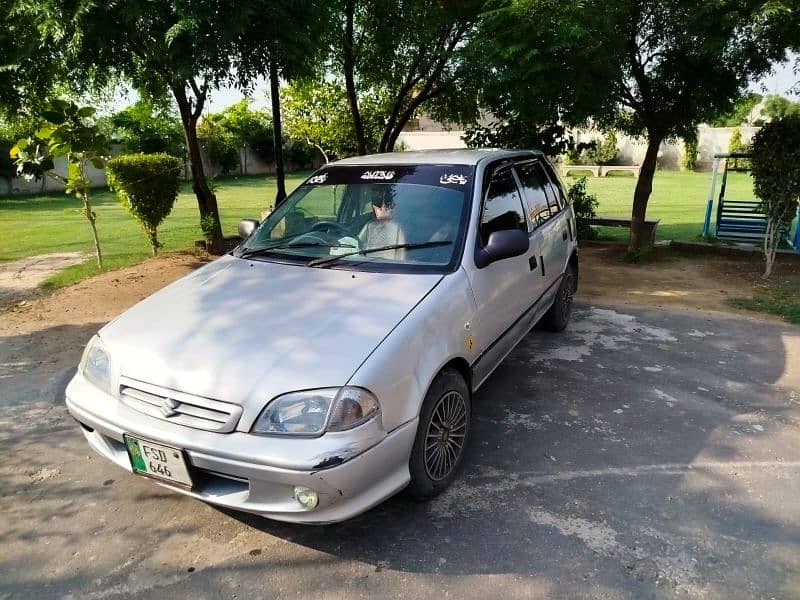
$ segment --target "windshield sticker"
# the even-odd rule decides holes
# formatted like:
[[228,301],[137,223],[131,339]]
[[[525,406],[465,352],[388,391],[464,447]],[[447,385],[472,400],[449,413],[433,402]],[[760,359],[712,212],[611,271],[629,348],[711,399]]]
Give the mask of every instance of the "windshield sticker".
[[389,171],[378,170],[374,171],[367,171],[361,175],[361,180],[392,180],[395,175],[395,171]]
[[467,183],[467,179],[464,175],[458,174],[445,174],[440,177],[439,182],[444,185],[453,184],[464,185]]
[[319,184],[323,183],[327,180],[328,176],[327,172],[322,174],[318,175],[317,175],[310,178],[307,183],[312,184]]

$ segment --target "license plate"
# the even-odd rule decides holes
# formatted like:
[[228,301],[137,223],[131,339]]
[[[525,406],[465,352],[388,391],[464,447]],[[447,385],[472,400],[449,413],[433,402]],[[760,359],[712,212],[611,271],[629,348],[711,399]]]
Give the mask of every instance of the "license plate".
[[133,471],[138,474],[184,487],[191,488],[193,483],[188,469],[183,450],[143,440],[126,434],[123,436]]

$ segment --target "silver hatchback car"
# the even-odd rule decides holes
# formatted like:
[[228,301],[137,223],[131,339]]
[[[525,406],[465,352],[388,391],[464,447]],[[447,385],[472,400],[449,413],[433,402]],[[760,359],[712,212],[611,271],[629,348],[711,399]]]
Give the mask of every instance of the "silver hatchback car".
[[403,489],[420,500],[435,496],[455,478],[469,440],[472,395],[535,324],[556,331],[566,327],[577,282],[578,262],[574,215],[561,184],[542,154],[533,151],[459,150],[386,154],[352,158],[329,164],[312,175],[262,222],[243,220],[239,232],[245,240],[235,251],[160,290],[104,326],[88,344],[78,371],[66,390],[66,404],[94,450],[128,470],[206,502],[285,521],[315,523],[341,521],[363,512]]

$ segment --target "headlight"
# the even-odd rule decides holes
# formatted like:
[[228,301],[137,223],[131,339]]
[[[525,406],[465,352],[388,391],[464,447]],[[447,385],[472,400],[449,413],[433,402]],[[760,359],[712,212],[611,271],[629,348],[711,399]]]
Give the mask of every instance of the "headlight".
[[109,355],[102,342],[99,337],[95,335],[90,341],[85,350],[80,364],[79,369],[87,380],[106,392],[111,393],[111,372]]
[[343,431],[358,426],[373,417],[379,410],[379,404],[374,395],[364,389],[351,387],[329,388],[285,394],[274,399],[265,407],[253,426],[252,433],[261,434],[320,435],[326,431]]

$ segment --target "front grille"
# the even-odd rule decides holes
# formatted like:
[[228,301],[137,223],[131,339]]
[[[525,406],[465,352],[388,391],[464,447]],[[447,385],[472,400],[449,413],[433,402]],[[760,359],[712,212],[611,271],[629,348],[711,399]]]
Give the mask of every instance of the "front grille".
[[223,433],[233,431],[242,413],[241,406],[188,394],[121,377],[120,382],[120,398],[122,402],[137,411],[169,422],[193,428]]

